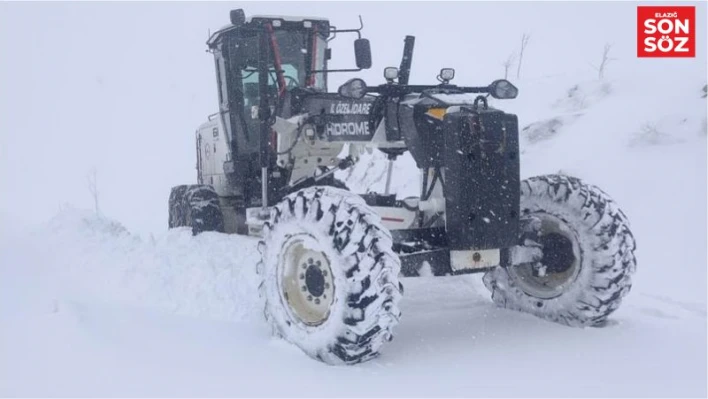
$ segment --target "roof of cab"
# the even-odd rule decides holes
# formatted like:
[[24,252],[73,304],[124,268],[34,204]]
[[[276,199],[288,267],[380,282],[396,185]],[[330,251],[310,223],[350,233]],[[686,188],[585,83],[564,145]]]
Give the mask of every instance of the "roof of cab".
[[245,19],[248,24],[254,19],[280,19],[285,21],[296,22],[300,22],[308,20],[321,21],[328,21],[328,18],[317,17],[295,16],[270,15],[254,15]]
[[[281,20],[287,22],[294,22],[315,21],[328,22],[327,18],[318,17],[298,16],[272,15],[254,15],[246,18],[245,23],[249,24],[255,20],[259,19],[270,20]],[[208,47],[212,47],[216,41],[221,35],[238,27],[238,26],[232,24],[228,24],[215,32],[210,36],[207,42]]]

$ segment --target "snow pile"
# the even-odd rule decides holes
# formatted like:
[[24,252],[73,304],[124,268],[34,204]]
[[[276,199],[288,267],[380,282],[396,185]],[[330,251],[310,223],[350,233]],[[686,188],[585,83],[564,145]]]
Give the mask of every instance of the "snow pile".
[[92,213],[69,208],[63,210],[47,224],[46,228],[33,234],[31,244],[17,249],[36,257],[37,273],[52,275],[48,280],[54,280],[58,289],[66,289],[103,300],[153,308],[179,314],[227,320],[240,320],[254,314],[258,304],[255,262],[257,255],[252,239],[209,232],[193,238],[190,228],[171,229],[163,235],[145,240],[130,233],[120,224]]
[[[389,162],[387,155],[376,149],[367,148],[361,154],[359,160],[352,168],[334,173],[337,178],[344,181],[349,189],[356,193],[366,193],[371,192],[384,193],[387,177]],[[419,176],[415,162],[408,152],[394,160],[390,190],[388,192],[397,193],[399,199],[411,196],[419,196]]]

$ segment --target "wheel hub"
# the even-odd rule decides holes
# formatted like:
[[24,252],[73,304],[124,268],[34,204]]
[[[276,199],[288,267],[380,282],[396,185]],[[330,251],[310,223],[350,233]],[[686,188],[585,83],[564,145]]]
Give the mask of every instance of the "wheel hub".
[[329,260],[323,252],[317,250],[317,245],[309,235],[298,235],[288,240],[285,245],[281,260],[282,266],[281,284],[284,303],[294,317],[307,325],[318,325],[324,322],[329,316],[331,306],[334,300],[334,284]]
[[564,235],[557,233],[550,233],[540,237],[540,243],[542,247],[543,256],[540,262],[546,268],[546,272],[553,273],[561,273],[565,272],[572,267],[575,258],[572,241]]
[[541,246],[542,256],[538,262],[524,263],[512,266],[508,269],[510,275],[516,282],[519,288],[527,294],[534,297],[544,299],[550,299],[561,295],[576,278],[580,271],[581,265],[580,250],[576,233],[561,219],[549,214],[536,214],[532,216],[539,220],[536,241]]
[[305,282],[307,290],[311,295],[315,297],[319,297],[323,295],[325,290],[325,278],[323,272],[320,267],[312,264],[307,268],[305,275]]

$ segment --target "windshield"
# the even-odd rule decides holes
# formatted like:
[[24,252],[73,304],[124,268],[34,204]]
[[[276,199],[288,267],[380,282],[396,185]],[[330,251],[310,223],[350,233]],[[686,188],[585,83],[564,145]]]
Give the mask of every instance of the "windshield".
[[[284,84],[287,89],[309,86],[323,91],[326,90],[326,76],[323,72],[306,75],[312,70],[325,70],[325,52],[327,45],[326,41],[321,35],[306,31],[274,31],[276,53],[273,56],[269,71],[268,85],[277,93],[278,89],[278,77],[276,71],[276,62],[279,61],[283,75]],[[258,78],[258,38],[255,32],[251,33],[244,32],[232,42],[229,54],[232,75],[239,76],[241,81],[238,89],[242,90],[247,102],[251,104],[257,104]]]
[[[267,83],[269,96],[272,100],[282,94],[283,89],[290,90],[297,87],[310,87],[326,92],[326,73],[309,73],[313,70],[324,70],[326,63],[325,56],[326,40],[312,31],[293,31],[277,30],[273,32],[274,43],[268,40],[270,57],[269,73]],[[225,42],[224,55],[228,61],[226,67],[228,72],[230,108],[239,114],[244,129],[248,131],[257,131],[257,111],[260,104],[259,83],[260,75],[258,71],[259,57],[259,33],[255,30],[242,30]],[[276,68],[279,63],[283,79],[279,78]]]
[[[307,71],[305,67],[306,57],[308,51],[306,37],[302,32],[276,31],[274,34],[276,43],[273,44],[275,54],[273,58],[276,63],[279,61],[284,78],[286,87],[291,88],[301,86],[305,86],[305,75]],[[278,80],[275,71],[275,64],[270,75],[269,84],[272,84],[270,80],[274,79]]]
[[[258,105],[259,97],[258,93],[259,85],[259,75],[257,69],[253,68],[241,69],[241,80],[243,88],[244,100],[244,106],[249,106]],[[287,87],[291,88],[295,86],[299,86],[299,81],[298,77],[299,71],[291,64],[284,64],[282,67]],[[268,83],[269,89],[272,95],[277,95],[277,76],[274,68],[270,68]]]

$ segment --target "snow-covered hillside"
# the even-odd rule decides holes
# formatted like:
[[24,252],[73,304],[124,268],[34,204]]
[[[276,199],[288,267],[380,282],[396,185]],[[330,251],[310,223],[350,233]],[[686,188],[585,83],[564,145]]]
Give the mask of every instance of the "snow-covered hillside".
[[[258,257],[254,239],[210,233],[194,237],[184,228],[145,237],[132,234],[115,221],[73,208],[63,209],[42,227],[29,234],[2,234],[0,259],[0,394],[14,396],[592,396],[706,396],[706,104],[700,93],[704,80],[665,86],[657,93],[631,78],[612,81],[551,77],[539,81],[518,83],[523,93],[518,100],[495,104],[519,113],[523,125],[522,175],[562,172],[598,185],[616,199],[629,216],[638,244],[638,267],[633,290],[605,328],[573,329],[493,306],[478,276],[405,279],[404,314],[395,339],[377,360],[353,367],[332,367],[313,361],[294,347],[270,336],[262,321],[254,268]],[[351,188],[382,189],[386,162],[377,152],[366,154],[348,177]],[[417,190],[413,159],[405,156],[396,161],[393,182],[407,195]]]

